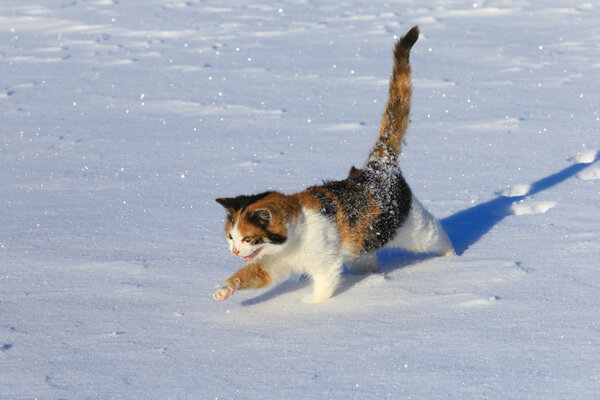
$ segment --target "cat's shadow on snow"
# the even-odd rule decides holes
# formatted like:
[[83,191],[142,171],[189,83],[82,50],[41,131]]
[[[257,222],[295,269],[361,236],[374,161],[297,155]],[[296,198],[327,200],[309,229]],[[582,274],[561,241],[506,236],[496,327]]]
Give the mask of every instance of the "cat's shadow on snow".
[[555,173],[540,179],[529,185],[529,190],[524,194],[510,197],[501,195],[484,203],[460,211],[441,220],[442,225],[453,244],[456,254],[460,256],[471,246],[477,242],[488,232],[506,217],[513,214],[511,206],[526,198],[553,187],[574,176],[600,159],[600,151],[591,162],[573,164]]
[[[526,193],[515,196],[508,196],[500,195],[484,203],[457,212],[441,220],[442,225],[453,244],[456,253],[459,257],[471,246],[477,242],[496,225],[500,223],[507,216],[512,215],[511,206],[526,198],[553,187],[574,176],[600,159],[600,152],[598,152],[594,160],[587,163],[576,163],[530,184]],[[432,254],[414,254],[398,249],[384,249],[378,253],[379,269],[376,273],[385,273],[413,265],[436,256]],[[249,306],[264,302],[283,294],[303,289],[311,283],[308,279],[301,278],[299,282],[295,280],[287,280],[270,290],[251,299],[246,300],[240,303],[244,306]],[[343,281],[334,296],[341,294],[364,279],[367,275],[359,275],[345,268]]]
[[[410,253],[400,249],[384,249],[378,253],[379,268],[375,273],[384,274],[389,271],[404,268],[421,262],[426,259],[437,256],[433,254],[420,254]],[[312,287],[312,283],[307,276],[300,276],[302,277],[289,279],[279,284],[267,291],[255,297],[242,301],[241,305],[245,307],[259,304],[270,300],[281,295],[303,290],[308,287]],[[336,290],[334,297],[339,295],[357,284],[370,274],[358,274],[348,267],[344,266],[343,277],[340,287]],[[312,296],[312,290],[309,290],[305,296],[309,303]]]
[[284,294],[301,290],[311,284],[310,280],[306,276],[302,276],[298,279],[290,278],[278,284],[266,292],[262,293],[255,297],[242,301],[241,305],[245,307],[247,306],[251,306],[265,302]]

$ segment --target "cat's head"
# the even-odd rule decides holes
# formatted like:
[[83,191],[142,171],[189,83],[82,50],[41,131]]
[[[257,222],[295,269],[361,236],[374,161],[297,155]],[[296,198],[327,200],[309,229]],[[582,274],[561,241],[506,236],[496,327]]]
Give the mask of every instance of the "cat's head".
[[288,232],[291,222],[296,219],[299,210],[288,197],[276,192],[266,192],[257,195],[228,198],[219,198],[215,200],[226,209],[228,213],[225,225],[225,233],[230,249],[234,255],[238,256],[246,262],[255,261],[268,254],[273,254],[279,251],[288,240]]

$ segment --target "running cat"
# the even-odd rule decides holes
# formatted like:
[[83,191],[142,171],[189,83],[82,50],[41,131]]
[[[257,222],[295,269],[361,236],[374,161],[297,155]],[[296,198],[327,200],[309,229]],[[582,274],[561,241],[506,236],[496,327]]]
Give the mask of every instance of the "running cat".
[[417,25],[395,44],[393,71],[390,81],[389,98],[381,122],[379,136],[362,170],[352,167],[347,178],[340,181],[329,181],[320,186],[314,186],[296,194],[286,195],[276,192],[267,192],[255,195],[216,199],[228,212],[225,227],[225,234],[232,252],[248,264],[231,276],[213,295],[217,301],[225,300],[238,290],[264,287],[288,277],[291,273],[308,274],[314,283],[313,302],[328,301],[340,283],[343,263],[351,263],[359,274],[377,269],[376,250],[386,247],[398,247],[414,252],[431,252],[446,256],[455,254],[451,242],[439,223],[414,197],[398,166],[398,158],[409,121],[411,94],[411,72],[408,53],[420,35]]

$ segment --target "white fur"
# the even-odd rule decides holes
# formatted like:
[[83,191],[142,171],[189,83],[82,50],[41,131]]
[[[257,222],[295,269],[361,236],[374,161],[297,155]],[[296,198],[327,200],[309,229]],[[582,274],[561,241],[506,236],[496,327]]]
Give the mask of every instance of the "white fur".
[[230,251],[235,254],[234,250],[239,250],[239,257],[244,257],[249,255],[256,249],[252,249],[252,246],[248,243],[244,242],[241,234],[237,228],[237,221],[232,227],[229,232],[232,238],[227,237],[229,245]]
[[279,281],[288,277],[291,273],[308,274],[312,278],[314,286],[313,302],[320,302],[325,301],[331,297],[340,283],[345,251],[341,246],[339,236],[335,224],[324,216],[307,209],[303,209],[298,221],[289,222],[287,240],[283,245],[270,246],[263,251],[260,258],[261,265],[268,271],[273,282]]
[[412,198],[412,204],[407,218],[396,234],[396,236],[385,246],[402,248],[412,252],[432,252],[444,256],[456,255],[452,245],[446,233],[437,219],[428,212],[413,195]]

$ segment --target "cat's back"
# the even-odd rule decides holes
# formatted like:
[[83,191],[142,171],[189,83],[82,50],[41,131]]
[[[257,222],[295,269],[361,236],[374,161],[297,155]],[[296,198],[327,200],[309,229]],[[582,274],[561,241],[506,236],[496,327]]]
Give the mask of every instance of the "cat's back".
[[312,186],[301,192],[293,195],[304,209],[322,216],[336,226],[341,243],[345,249],[353,255],[357,255],[384,247],[393,237],[406,218],[410,208],[412,195],[410,189],[398,169],[381,169],[376,166],[372,165],[364,169],[357,169],[353,167],[346,179],[337,181],[328,181],[318,186]]

